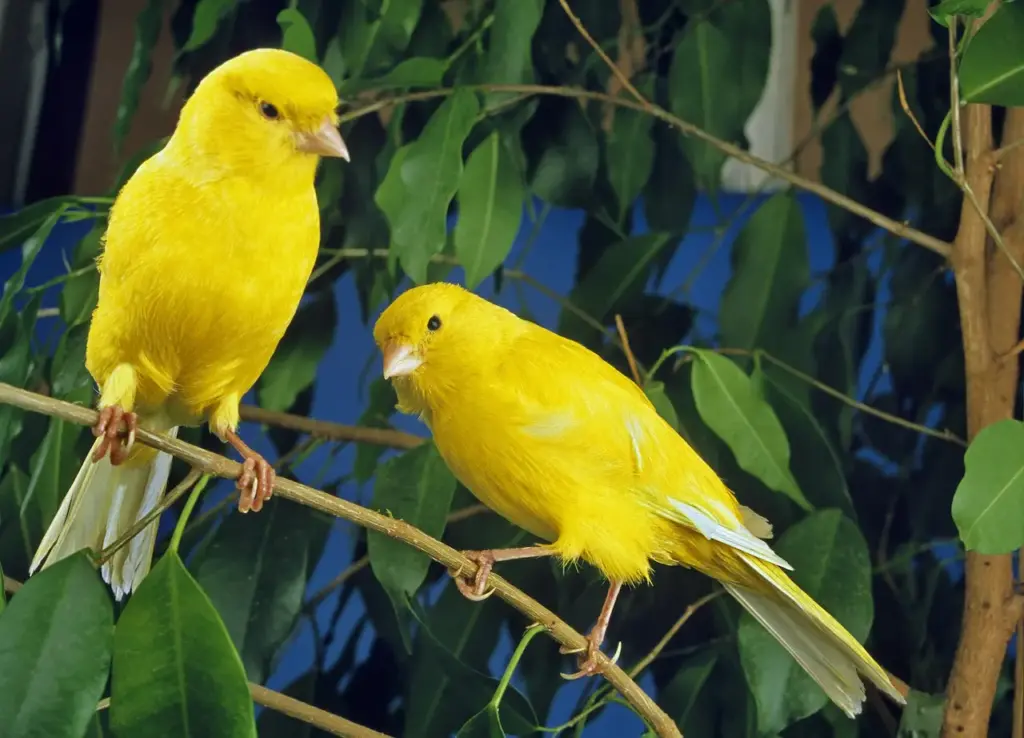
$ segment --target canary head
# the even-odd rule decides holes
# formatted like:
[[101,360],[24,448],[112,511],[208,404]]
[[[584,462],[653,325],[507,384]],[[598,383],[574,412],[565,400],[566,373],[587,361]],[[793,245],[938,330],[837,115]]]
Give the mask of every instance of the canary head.
[[237,171],[266,172],[272,176],[277,168],[290,166],[305,172],[315,172],[316,163],[321,156],[349,158],[349,151],[338,130],[338,96],[331,78],[318,66],[295,54],[281,49],[253,49],[223,63],[203,78],[185,105],[173,138],[181,140],[194,152],[207,157],[222,168]]

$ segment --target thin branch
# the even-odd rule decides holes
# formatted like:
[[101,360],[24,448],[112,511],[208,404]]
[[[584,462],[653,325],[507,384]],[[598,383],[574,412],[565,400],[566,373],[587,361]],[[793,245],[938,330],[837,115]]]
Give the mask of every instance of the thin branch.
[[957,64],[956,43],[956,37],[957,19],[955,15],[948,19],[948,43],[950,86],[950,110],[952,118],[954,161],[955,171],[963,182],[965,171],[960,104],[959,83]]
[[718,589],[700,598],[689,605],[678,619],[666,632],[650,652],[630,669],[628,673],[633,680],[657,658],[676,634],[698,610],[724,593],[724,589]]
[[260,685],[250,682],[249,687],[252,698],[255,702],[275,711],[320,729],[332,735],[344,738],[390,738],[388,735],[368,728],[326,711]]
[[920,136],[934,153],[935,145],[929,137],[921,125],[909,104],[906,94],[901,71],[897,71],[897,83],[898,97],[901,108],[912,123]]
[[[789,169],[753,155],[736,145],[713,136],[697,126],[682,119],[653,103],[645,105],[620,96],[611,96],[602,92],[578,88],[544,85],[503,85],[485,84],[466,86],[460,89],[517,92],[528,95],[547,95],[604,102],[648,113],[684,134],[704,142],[728,156],[755,167],[796,187],[816,195],[827,202],[861,217],[900,238],[904,238],[936,253],[948,259],[952,248],[949,243],[886,216],[820,183],[799,175]],[[351,121],[395,105],[453,95],[454,88],[444,88],[400,95],[378,101],[341,115],[341,122]]]
[[[388,517],[299,483],[278,477],[274,485],[274,493],[281,497],[333,516],[344,519],[404,542],[422,552],[448,569],[460,570],[472,577],[478,565],[459,552],[403,521]],[[522,613],[528,621],[544,625],[551,637],[566,648],[581,651],[586,648],[587,640],[551,611],[493,572],[488,581],[497,596]],[[681,738],[681,732],[672,720],[623,670],[601,653],[599,657],[602,676],[619,691],[637,713],[663,738]],[[224,457],[176,439],[139,429],[136,436],[137,441],[181,459],[205,473],[235,480],[241,471],[241,465]],[[94,410],[40,395],[0,382],[0,404],[8,404],[30,412],[40,413],[85,426],[94,426],[99,414]]]
[[570,8],[567,0],[558,0],[561,6],[572,23],[587,42],[595,51],[608,67],[617,80],[622,84],[623,88],[629,91],[643,107],[647,112],[651,112],[651,104],[634,86],[626,76],[587,31],[579,17],[575,15]]
[[614,317],[619,337],[632,375],[636,384],[643,386],[642,378],[630,346],[628,337],[621,315],[617,314]]
[[426,441],[423,437],[397,430],[347,425],[312,419],[302,416],[267,410],[253,405],[241,405],[240,410],[241,419],[245,421],[297,431],[325,440],[363,443],[400,449],[412,449]]
[[[1018,138],[1010,143],[1002,146],[992,152],[992,157],[995,162],[998,162],[1024,144],[1024,138]],[[41,314],[42,310],[38,313]]]

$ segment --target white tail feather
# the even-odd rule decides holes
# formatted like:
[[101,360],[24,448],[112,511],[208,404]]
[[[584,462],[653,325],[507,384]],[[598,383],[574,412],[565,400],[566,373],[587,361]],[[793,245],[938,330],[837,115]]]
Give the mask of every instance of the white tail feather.
[[[32,561],[29,574],[50,565],[84,548],[90,548],[97,553],[111,544],[158,505],[164,493],[172,458],[163,452],[157,452],[148,464],[137,466],[128,465],[112,466],[107,456],[98,462],[91,461],[94,444],[52,521]],[[155,520],[101,566],[101,574],[119,600],[135,589],[149,571],[159,522]],[[169,437],[177,436],[177,427],[166,432]]]

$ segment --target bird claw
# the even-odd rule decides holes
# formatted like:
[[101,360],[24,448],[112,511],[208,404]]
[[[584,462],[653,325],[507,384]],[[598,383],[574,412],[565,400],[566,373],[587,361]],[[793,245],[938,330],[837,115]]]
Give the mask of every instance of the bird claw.
[[[598,674],[604,669],[603,665],[599,662],[600,644],[589,635],[587,641],[587,646],[579,649],[569,649],[561,648],[559,652],[565,655],[576,654],[587,654],[579,659],[579,670],[570,674],[560,673],[561,677],[567,680],[573,680]],[[610,664],[616,664],[621,654],[622,643],[619,642],[613,655],[609,660]]]
[[262,509],[264,502],[272,497],[273,487],[276,477],[276,473],[273,467],[260,455],[254,453],[245,457],[242,464],[242,470],[237,480],[236,485],[239,491],[238,511],[244,514],[250,511],[258,512]]
[[478,567],[474,576],[470,579],[462,574],[463,569],[461,565],[457,571],[449,570],[449,574],[453,577],[456,585],[462,595],[471,601],[480,602],[492,596],[495,590],[487,588],[487,581],[495,561],[494,555],[488,551],[464,551],[463,555],[476,563]]
[[[101,439],[92,456],[93,462],[98,462],[109,453],[110,463],[115,466],[122,464],[127,458],[135,442],[138,420],[137,414],[133,412],[125,412],[119,405],[111,405],[101,409],[96,423],[92,428],[94,436]],[[128,431],[123,439],[120,434],[120,426],[123,421]]]

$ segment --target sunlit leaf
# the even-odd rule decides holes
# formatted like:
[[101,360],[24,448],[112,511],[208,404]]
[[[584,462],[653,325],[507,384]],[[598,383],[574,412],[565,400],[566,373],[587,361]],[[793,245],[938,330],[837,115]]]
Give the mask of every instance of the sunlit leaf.
[[260,379],[257,392],[260,406],[270,410],[279,411],[287,410],[293,404],[300,393],[315,381],[318,365],[333,341],[337,318],[333,292],[324,292],[316,294],[300,307]]
[[966,102],[990,104],[1011,107],[1024,106],[1024,56],[1020,52],[1020,41],[1024,36],[1024,4],[1017,2],[1004,2],[974,35],[964,52],[959,71],[961,97]]
[[253,707],[242,664],[216,609],[174,552],[168,552],[155,564],[121,614],[115,630],[110,712],[111,727],[119,738],[222,738],[226,736],[257,737]]
[[[861,643],[870,631],[874,613],[871,583],[871,563],[867,545],[857,526],[837,510],[825,510],[810,515],[786,531],[773,546],[774,550],[794,567],[791,577],[806,593],[827,611]],[[819,711],[829,701],[825,694],[776,639],[749,614],[744,613],[740,620],[738,639],[743,668],[757,704],[758,726],[762,735],[773,735],[791,723]]]
[[473,289],[500,265],[513,245],[522,217],[524,194],[522,177],[517,160],[499,134],[495,131],[469,155],[459,186],[458,195],[459,215],[454,231],[455,254],[465,271],[466,288]]
[[376,192],[375,201],[387,217],[391,231],[391,249],[408,275],[419,284],[425,281],[430,258],[443,250],[446,241],[448,207],[456,191],[463,170],[462,147],[475,121],[479,106],[475,93],[461,88],[446,100],[431,117],[419,138],[396,152],[387,174]]
[[740,467],[759,479],[772,489],[785,494],[805,510],[812,509],[789,469],[790,450],[785,432],[770,405],[756,393],[748,376],[731,360],[707,350],[699,350],[694,364],[692,378],[692,388],[696,405],[702,419],[732,450]]
[[152,51],[158,40],[162,26],[164,10],[164,0],[148,0],[145,6],[136,17],[134,39],[131,57],[123,78],[121,95],[114,128],[115,147],[119,147],[130,129],[131,123],[138,106],[141,93],[152,70]]
[[961,539],[968,550],[988,555],[1008,553],[1024,545],[1024,424],[1016,420],[1006,419],[983,428],[975,437],[965,454],[965,473],[953,498],[952,515]]
[[94,715],[108,678],[114,628],[112,603],[109,592],[83,552],[60,561],[32,576],[13,598],[0,617],[0,733],[10,737],[81,738]]

